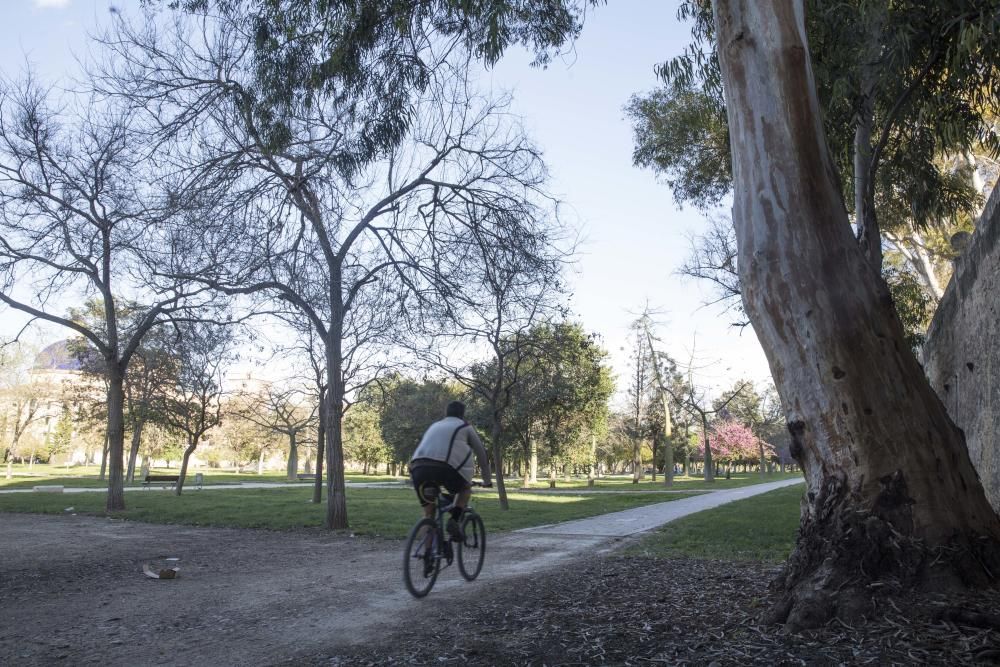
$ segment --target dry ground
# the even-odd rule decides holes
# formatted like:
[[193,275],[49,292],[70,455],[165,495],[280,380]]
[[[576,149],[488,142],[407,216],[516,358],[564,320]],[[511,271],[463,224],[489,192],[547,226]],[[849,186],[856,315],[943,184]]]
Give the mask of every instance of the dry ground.
[[[491,539],[483,575],[474,583],[463,582],[454,567],[443,571],[431,596],[420,602],[409,597],[401,578],[402,542],[336,535],[315,531],[283,532],[156,525],[89,517],[0,513],[0,665],[47,665],[63,659],[69,664],[203,664],[210,665],[263,664],[334,650],[383,637],[431,609],[446,609],[465,599],[483,599],[498,583],[518,574],[543,572],[584,551],[595,552],[609,541],[601,538],[512,534]],[[180,557],[180,576],[174,580],[152,580],[141,574],[142,563],[161,563],[165,557]]]
[[[493,539],[482,578],[470,584],[462,581],[452,567],[444,571],[430,597],[417,602],[404,593],[400,578],[400,543],[305,531],[297,533],[176,527],[70,516],[0,515],[0,664],[357,665],[581,665],[968,664],[993,660],[1000,634],[933,620],[935,610],[956,600],[915,599],[887,607],[880,621],[831,626],[817,633],[790,635],[756,621],[767,603],[771,566],[682,559],[658,561],[612,553],[615,542],[597,538],[512,534]],[[180,557],[181,577],[170,582],[143,577],[140,565],[170,556]],[[999,607],[994,593],[967,597],[967,606],[995,612]]]

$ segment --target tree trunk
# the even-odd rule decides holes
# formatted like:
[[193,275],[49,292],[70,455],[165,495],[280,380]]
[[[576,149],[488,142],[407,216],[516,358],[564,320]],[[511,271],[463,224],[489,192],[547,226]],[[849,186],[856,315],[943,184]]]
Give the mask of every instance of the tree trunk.
[[674,472],[674,457],[672,437],[673,431],[673,426],[668,402],[667,398],[663,398],[663,405],[665,417],[663,450],[664,452],[664,486],[669,487],[673,486]]
[[658,435],[654,435],[652,441],[652,451],[651,482],[655,484],[656,480],[657,454],[659,450],[659,440]]
[[[343,387],[341,326],[333,326],[325,343],[327,356],[327,399],[324,405],[326,413],[327,509],[324,526],[329,529],[345,529],[349,528],[346,501],[342,433],[344,392]],[[342,310],[334,310],[335,314],[342,314]],[[337,279],[336,284],[339,291],[340,283]]]
[[[107,440],[107,455],[105,459],[108,464],[108,492],[106,506],[108,512],[125,510],[124,493],[124,404],[123,375],[117,370],[117,363],[109,362],[109,366],[114,366],[109,372],[107,397],[108,411]],[[102,461],[102,471],[105,466]]]
[[493,461],[500,508],[505,511],[509,509],[509,505],[506,492],[502,467],[503,456],[502,439],[502,413],[494,409],[493,418],[493,425],[491,429],[491,440],[493,452]]
[[141,437],[145,420],[141,419],[134,420],[126,474],[126,481],[130,483],[134,482],[136,464],[141,442]]
[[968,455],[961,432],[952,424],[910,351],[886,287],[853,238],[826,144],[806,45],[803,0],[713,0],[731,136],[735,195],[733,211],[744,305],[768,359],[789,423],[792,456],[803,469],[808,484],[797,543],[781,581],[785,594],[771,616],[794,629],[819,625],[834,617],[856,619],[871,606],[870,582],[993,584],[991,573],[1000,571],[1000,522],[989,506]]
[[760,464],[760,475],[763,479],[766,474],[766,465],[767,463],[765,454],[764,445],[762,440],[758,439],[759,454]]
[[106,480],[107,472],[108,452],[109,448],[108,443],[109,442],[107,432],[105,432],[102,447],[101,460],[101,464],[99,476],[99,480],[103,481]]
[[907,261],[915,273],[920,279],[932,298],[932,303],[936,309],[944,295],[944,290],[937,277],[931,256],[926,247],[926,243],[919,232],[910,225],[906,235],[895,234],[887,231],[884,235]]
[[197,447],[199,438],[196,436],[189,436],[188,441],[188,445],[183,454],[178,481],[175,487],[175,495],[180,496],[182,492],[185,481],[190,457]]
[[298,465],[297,448],[297,432],[294,430],[290,430],[288,434],[289,438],[289,453],[287,461],[287,465],[286,474],[288,481],[295,481],[297,478]]
[[703,415],[702,422],[704,445],[704,481],[709,482],[714,482],[715,472],[713,465],[713,461],[707,420]]
[[596,458],[596,436],[592,434],[590,452],[588,462],[588,486],[593,486],[595,482],[595,474],[597,465]]
[[633,441],[632,461],[633,465],[633,476],[632,483],[637,484],[642,478],[641,444],[641,441],[636,437]]
[[867,14],[868,26],[865,51],[861,53],[861,77],[859,95],[859,106],[855,130],[853,164],[854,162],[855,218],[857,229],[857,238],[863,253],[876,272],[880,274],[883,259],[881,235],[875,209],[872,134],[874,118],[874,97],[876,82],[876,69],[882,47],[882,26],[881,13],[875,17],[874,9]]
[[319,419],[317,430],[316,477],[314,483],[312,503],[319,504],[322,500],[323,468],[325,444],[326,430],[323,401],[325,392],[321,391],[320,394]]
[[537,442],[532,438],[530,441],[530,452],[528,465],[529,483],[537,483],[538,458],[537,451]]
[[258,457],[257,468],[257,474],[262,476],[263,470],[264,450],[261,451]]

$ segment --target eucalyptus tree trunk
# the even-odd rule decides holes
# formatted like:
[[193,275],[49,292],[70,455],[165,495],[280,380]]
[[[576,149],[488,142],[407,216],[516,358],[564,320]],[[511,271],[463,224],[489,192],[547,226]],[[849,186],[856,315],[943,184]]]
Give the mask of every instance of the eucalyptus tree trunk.
[[860,107],[857,116],[853,149],[855,214],[858,239],[863,252],[876,271],[880,273],[883,259],[880,230],[875,208],[872,134],[875,114],[874,99],[877,82],[876,70],[882,49],[884,15],[875,2],[867,11],[867,31],[864,50],[860,55],[861,60],[859,90]]
[[664,486],[669,487],[673,486],[674,472],[674,457],[672,437],[673,431],[673,427],[669,405],[667,398],[663,398],[663,405],[665,418],[664,433]]
[[853,621],[871,608],[871,581],[937,584],[993,585],[993,572],[1000,572],[1000,522],[988,504],[959,430],[953,425],[908,347],[885,284],[853,238],[826,143],[806,44],[803,0],[713,0],[731,138],[735,192],[733,209],[744,305],[766,354],[789,422],[792,455],[803,469],[807,483],[797,544],[780,582],[785,593],[771,617],[794,628],[816,626],[835,616]]

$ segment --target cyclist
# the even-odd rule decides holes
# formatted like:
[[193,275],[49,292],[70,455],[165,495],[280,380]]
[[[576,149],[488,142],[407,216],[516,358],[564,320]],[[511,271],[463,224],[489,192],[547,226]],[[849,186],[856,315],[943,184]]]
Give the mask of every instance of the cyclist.
[[475,429],[464,420],[465,406],[461,401],[452,401],[447,405],[445,418],[433,423],[425,432],[409,464],[410,476],[426,518],[434,518],[434,502],[424,497],[424,488],[430,486],[444,486],[448,492],[457,496],[446,527],[452,541],[460,542],[464,539],[459,521],[471,495],[471,481],[474,467],[472,457],[474,452],[481,468],[484,486],[492,487],[490,466],[486,450]]

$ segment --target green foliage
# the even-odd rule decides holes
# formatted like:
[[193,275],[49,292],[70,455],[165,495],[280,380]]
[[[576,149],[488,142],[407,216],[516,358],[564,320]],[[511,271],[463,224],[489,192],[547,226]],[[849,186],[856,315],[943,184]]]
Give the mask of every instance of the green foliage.
[[72,443],[74,429],[72,411],[68,404],[63,404],[59,417],[53,429],[47,436],[47,447],[49,455],[63,453],[70,451]]
[[170,462],[179,461],[184,453],[183,435],[168,426],[153,423],[148,425],[144,428],[141,454],[150,458]]
[[591,437],[604,437],[608,426],[608,402],[614,390],[611,369],[605,365],[607,354],[599,345],[594,336],[586,334],[581,325],[572,323],[536,325],[529,334],[528,356],[520,365],[518,381],[512,388],[510,406],[506,413],[506,430],[510,437],[527,452],[533,440],[543,460],[585,464],[590,464]]
[[454,384],[427,379],[421,381],[395,376],[382,382],[380,396],[370,398],[379,402],[381,437],[391,451],[393,460],[403,462],[408,461],[415,450],[428,426],[443,417],[448,402],[461,399],[461,391]]
[[738,561],[760,561],[775,563],[784,562],[794,547],[799,521],[799,506],[803,490],[802,485],[794,485],[679,519],[647,537],[628,550],[629,554],[666,558],[686,557]]
[[[522,44],[536,52],[536,64],[547,64],[553,53],[577,37],[587,0],[496,0],[472,3],[459,0],[434,0],[418,2],[399,0],[364,0],[348,2],[325,0],[267,0],[250,4],[239,0],[173,0],[165,4],[195,13],[219,13],[240,26],[249,26],[253,36],[254,84],[241,91],[241,103],[263,130],[267,143],[276,148],[286,145],[292,134],[287,123],[291,110],[300,105],[309,106],[318,93],[338,97],[343,108],[363,121],[363,131],[344,146],[340,169],[347,174],[398,144],[409,130],[414,92],[425,88],[439,63],[433,44],[449,43],[462,46],[488,65],[493,65],[510,45]],[[441,53],[453,50],[443,46]]]
[[918,280],[912,273],[904,269],[895,261],[887,261],[882,270],[882,274],[889,288],[896,311],[904,328],[907,343],[914,349],[918,349],[924,342],[927,329],[933,316],[935,306]]
[[393,450],[383,441],[379,413],[376,406],[366,403],[357,403],[345,414],[343,422],[343,444],[345,456],[349,459],[369,465],[375,465],[392,459]]
[[709,208],[715,205],[730,191],[732,178],[728,126],[723,106],[700,90],[668,85],[645,95],[633,95],[625,110],[633,125],[635,146],[633,154],[634,166],[652,169],[657,173],[663,175],[678,205],[689,202],[700,208]]
[[[907,220],[921,226],[970,211],[977,203],[978,193],[973,192],[961,166],[942,164],[938,156],[979,148],[993,158],[1000,156],[1000,139],[992,121],[1000,107],[996,86],[1000,69],[1000,33],[994,0],[958,0],[949,3],[813,0],[807,3],[807,34],[829,147],[841,175],[847,206],[854,206],[854,137],[861,107],[870,94],[873,105],[874,177],[876,211],[886,227]],[[703,207],[717,202],[730,189],[731,175],[728,160],[714,158],[720,141],[729,141],[716,120],[725,116],[711,5],[707,0],[684,0],[679,11],[680,18],[692,21],[693,42],[682,55],[657,68],[668,87],[634,100],[629,109],[636,129],[636,164],[654,169],[679,186],[674,197]],[[682,141],[682,146],[663,146],[667,141]]]
[[213,431],[213,442],[231,453],[233,461],[240,466],[256,461],[269,449],[277,447],[285,440],[282,436],[255,421],[242,417],[247,408],[244,397],[238,397],[223,406],[225,418],[220,426]]

